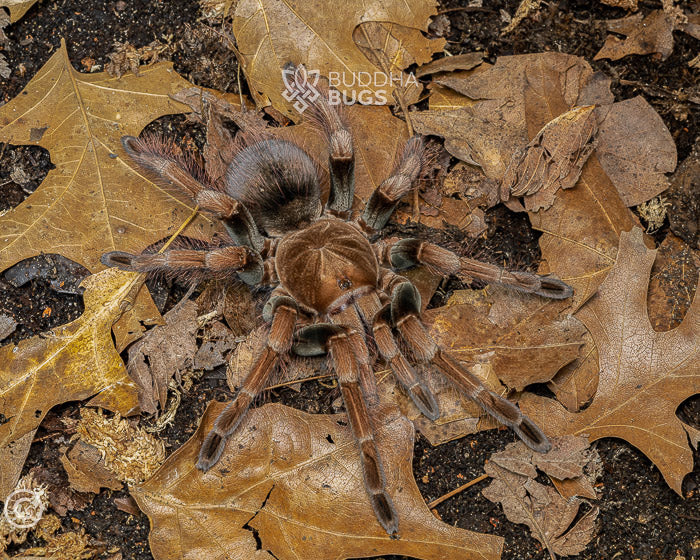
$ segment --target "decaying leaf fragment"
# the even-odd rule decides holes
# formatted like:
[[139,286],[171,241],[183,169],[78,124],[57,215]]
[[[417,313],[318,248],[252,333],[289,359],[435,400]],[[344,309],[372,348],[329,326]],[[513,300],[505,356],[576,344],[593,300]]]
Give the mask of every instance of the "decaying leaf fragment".
[[518,197],[523,196],[526,210],[533,211],[550,207],[553,203],[558,190],[573,188],[581,175],[581,170],[595,146],[594,141],[596,135],[597,125],[593,111],[594,105],[575,108],[558,116],[544,126],[526,147],[514,153],[501,183],[501,199],[508,200],[511,196]]
[[600,51],[595,55],[594,60],[606,58],[613,60],[617,60],[632,54],[644,54],[659,53],[664,60],[673,52],[673,38],[674,20],[663,10],[654,10],[645,17],[641,12],[624,18],[608,21],[608,30],[627,36],[624,41],[613,35],[609,35]]
[[[51,170],[39,188],[18,206],[0,217],[0,270],[43,251],[56,252],[95,271],[104,268],[99,260],[103,253],[114,249],[137,253],[173,232],[192,213],[189,204],[145,177],[142,169],[125,155],[119,138],[124,135],[137,135],[147,123],[162,115],[188,111],[187,107],[172,100],[169,95],[191,85],[173,71],[170,63],[155,64],[142,70],[140,76],[128,75],[116,80],[105,73],[82,74],[74,70],[68,57],[66,46],[63,41],[61,47],[32,79],[22,93],[0,108],[0,141],[41,146],[49,150],[56,168]],[[184,234],[197,238],[203,238],[212,221],[199,216]]]
[[182,371],[192,367],[194,355],[197,351],[196,334],[198,329],[197,318],[197,304],[192,301],[188,301],[175,307],[164,316],[166,324],[162,326],[157,326],[147,332],[145,336],[129,348],[128,372],[139,388],[139,405],[142,411],[148,413],[155,413],[159,403],[161,410],[165,409],[169,379],[179,376]]
[[150,546],[156,560],[175,558],[205,560],[215,558],[289,560],[301,558],[331,560],[388,554],[400,554],[428,560],[463,559],[498,560],[504,540],[500,537],[473,533],[441,523],[429,511],[415,484],[411,470],[413,431],[410,423],[393,408],[384,408],[376,415],[378,446],[381,450],[388,486],[400,518],[399,525],[400,539],[392,540],[377,522],[365,492],[356,443],[344,415],[310,415],[278,404],[269,404],[250,411],[228,444],[220,462],[206,473],[196,470],[195,464],[201,441],[225,404],[213,402],[209,406],[195,435],[165,462],[162,468],[144,484],[132,489],[132,495],[151,521]]
[[0,0],[0,8],[7,7],[10,12],[10,21],[13,23],[22,18],[25,14],[37,0]]
[[688,444],[684,425],[675,414],[676,409],[685,399],[700,392],[700,298],[697,293],[681,324],[666,332],[654,332],[647,313],[647,290],[656,252],[645,247],[641,229],[636,228],[631,232],[622,232],[617,261],[595,296],[577,313],[593,336],[599,354],[600,376],[597,392],[590,406],[581,412],[572,415],[553,400],[527,394],[520,401],[521,408],[536,422],[546,427],[547,435],[588,434],[590,442],[605,437],[623,438],[639,449],[655,463],[671,488],[680,494],[683,477],[693,469],[693,456]]
[[[55,405],[72,400],[83,400],[95,395],[91,402],[126,415],[134,413],[138,408],[136,385],[129,377],[111,338],[111,326],[133,302],[143,282],[143,276],[109,269],[83,280],[85,311],[77,320],[38,336],[21,341],[17,346],[7,345],[0,347],[0,413],[9,420],[0,425],[0,449],[7,448],[37,428],[48,411]],[[11,482],[4,479],[0,493],[3,497],[13,488],[4,485]],[[15,458],[24,463],[25,455]]]
[[549,550],[551,557],[575,555],[582,551],[594,536],[599,508],[590,509],[571,527],[583,502],[577,498],[565,499],[554,488],[535,481],[538,468],[557,479],[585,478],[583,469],[593,458],[586,439],[581,437],[566,436],[561,438],[552,438],[553,449],[544,455],[532,452],[521,442],[512,443],[503,451],[492,455],[483,470],[494,479],[481,493],[488,499],[496,503],[500,502],[508,519],[515,523],[524,523],[530,528],[531,534]]

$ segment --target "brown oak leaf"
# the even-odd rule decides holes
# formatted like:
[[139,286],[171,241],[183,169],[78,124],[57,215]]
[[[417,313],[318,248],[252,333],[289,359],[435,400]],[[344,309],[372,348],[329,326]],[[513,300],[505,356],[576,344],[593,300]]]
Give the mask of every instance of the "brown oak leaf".
[[[105,251],[118,250],[139,253],[147,246],[169,235],[192,213],[190,203],[146,178],[142,170],[124,154],[120,139],[124,135],[137,135],[147,123],[163,115],[188,111],[187,106],[174,101],[168,96],[190,85],[173,71],[171,63],[155,64],[142,70],[140,76],[128,75],[116,80],[105,73],[81,74],[73,69],[63,40],[60,49],[53,55],[19,95],[0,108],[0,141],[41,146],[49,150],[56,168],[50,171],[40,187],[18,206],[0,217],[0,270],[41,252],[56,252],[95,271],[102,268],[99,258]],[[185,231],[191,237],[205,237],[210,220],[199,217]]]
[[696,295],[682,322],[674,329],[663,332],[654,331],[647,313],[647,293],[649,278],[657,251],[645,248],[641,229],[637,228],[621,235],[617,261],[596,294],[577,314],[591,333],[598,350],[600,366],[600,379],[597,392],[590,406],[581,412],[572,414],[554,400],[526,394],[520,402],[522,409],[550,435],[587,434],[592,441],[605,437],[623,438],[638,448],[654,462],[671,488],[680,494],[683,477],[693,469],[693,455],[688,443],[684,425],[674,412],[685,399],[700,392],[700,297]]
[[413,431],[411,424],[393,408],[384,408],[376,414],[378,446],[381,451],[388,487],[399,515],[400,539],[391,539],[376,520],[363,484],[356,442],[344,415],[312,415],[277,404],[269,404],[250,411],[229,443],[219,463],[206,473],[196,470],[195,463],[202,440],[225,403],[212,402],[209,406],[195,435],[165,462],[159,471],[143,485],[132,488],[132,494],[151,522],[150,546],[156,560],[175,558],[205,560],[212,558],[289,560],[303,558],[318,560],[339,560],[356,557],[399,554],[427,560],[450,559],[498,560],[504,540],[500,537],[474,533],[442,523],[431,514],[419,492],[412,475]]

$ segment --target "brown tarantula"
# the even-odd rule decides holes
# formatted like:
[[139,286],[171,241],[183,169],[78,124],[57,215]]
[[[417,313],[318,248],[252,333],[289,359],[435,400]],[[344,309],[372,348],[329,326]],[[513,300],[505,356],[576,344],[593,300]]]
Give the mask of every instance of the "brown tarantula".
[[[223,188],[218,188],[156,141],[143,141],[130,136],[122,139],[125,150],[137,163],[184,190],[202,209],[221,220],[232,240],[228,245],[199,250],[175,249],[159,254],[106,253],[102,263],[126,270],[238,277],[250,286],[265,285],[274,287],[263,309],[263,318],[269,325],[267,342],[232,401],[217,418],[200,451],[197,467],[205,472],[217,463],[229,438],[252,403],[267,384],[281,357],[290,351],[302,356],[330,355],[353,431],[358,442],[365,487],[378,521],[391,536],[397,533],[399,520],[391,498],[386,489],[380,450],[375,443],[371,418],[378,396],[367,340],[371,335],[378,351],[421,412],[433,421],[439,414],[436,399],[397,344],[396,334],[406,344],[414,361],[437,367],[460,391],[513,431],[532,449],[545,453],[551,446],[545,435],[517,406],[486,388],[479,379],[434,341],[421,321],[420,295],[411,281],[395,272],[421,264],[446,275],[461,274],[506,284],[520,290],[552,298],[568,298],[573,290],[558,278],[508,270],[459,256],[430,242],[411,238],[371,242],[367,236],[384,228],[399,200],[412,190],[426,162],[424,142],[420,137],[409,138],[391,175],[374,191],[360,215],[353,218],[354,170],[353,138],[339,114],[322,94],[307,111],[326,136],[329,146],[330,195],[323,207],[317,165],[303,149],[289,141],[261,136],[240,144],[229,166]],[[309,86],[298,78],[295,85],[304,98]]]

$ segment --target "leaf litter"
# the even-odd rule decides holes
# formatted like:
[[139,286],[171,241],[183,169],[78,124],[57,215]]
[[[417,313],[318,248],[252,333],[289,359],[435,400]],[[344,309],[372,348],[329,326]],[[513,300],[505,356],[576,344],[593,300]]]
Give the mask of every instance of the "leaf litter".
[[[526,91],[525,100],[522,112],[523,119],[518,122],[518,118],[511,118],[506,116],[506,121],[503,130],[508,131],[513,135],[510,142],[503,143],[503,139],[497,140],[495,145],[491,145],[484,143],[481,150],[460,152],[462,155],[466,154],[470,157],[465,159],[468,163],[478,160],[484,170],[490,172],[490,176],[487,174],[483,176],[490,181],[499,181],[503,178],[501,171],[495,172],[494,170],[505,170],[510,162],[513,155],[516,151],[525,147],[530,138],[534,138],[537,131],[547,127],[549,122],[554,120],[566,110],[574,107],[574,101],[581,100],[592,90],[591,84],[595,83],[592,75],[587,81],[583,80],[584,84],[579,94],[574,86],[572,90],[571,85],[576,83],[576,74],[577,70],[575,65],[567,68],[560,67],[554,71],[547,67],[547,63],[543,63],[542,66],[526,76],[525,89],[529,88],[529,92]],[[582,170],[579,170],[581,174],[581,179],[576,186],[569,191],[572,195],[570,200],[573,202],[581,198],[580,190],[583,185],[588,185],[597,180],[602,186],[596,193],[606,193],[603,199],[614,207],[620,207],[619,203],[615,200],[619,195],[624,198],[620,180],[616,180],[610,181],[603,178],[611,175],[610,170],[601,164],[596,167],[596,155],[600,157],[601,163],[603,159],[600,154],[595,154],[591,158],[590,162],[586,164]],[[369,133],[366,138],[368,142],[362,143],[362,147],[367,146],[367,153],[373,155],[377,152],[378,147],[380,152],[380,157],[377,161],[367,165],[365,172],[369,177],[369,181],[363,180],[360,185],[366,185],[367,193],[358,195],[358,203],[367,195],[376,184],[372,185],[373,177],[371,176],[372,170],[382,170],[381,164],[386,166],[386,162],[391,162],[396,150],[390,149],[399,145],[401,141],[394,133],[395,143],[378,141],[373,144],[371,142],[371,135],[387,128],[378,125],[375,129],[370,129]],[[492,98],[483,89],[475,98],[471,98],[460,92],[460,86],[456,85],[460,80],[468,82],[472,79],[464,74],[457,78],[457,72],[450,74],[448,70],[435,74],[436,83],[434,84],[446,89],[442,90],[443,94],[451,91],[452,102],[467,108],[474,106],[478,107],[479,103],[487,103]],[[584,302],[595,293],[598,286],[605,276],[612,268],[612,263],[611,259],[614,260],[617,244],[614,234],[618,235],[622,228],[613,225],[610,232],[609,255],[607,259],[607,268],[602,270],[599,276],[594,282],[587,285],[583,295],[577,303],[577,307],[583,306],[580,316],[584,316],[588,305]],[[309,149],[315,154],[322,153],[321,143],[315,138],[313,132],[304,133],[304,124],[293,127],[289,127],[286,129],[281,129],[279,133],[292,135],[299,134],[294,138],[300,138],[310,146],[315,146]],[[550,541],[553,539],[557,542],[552,548],[561,547],[561,550],[570,550],[567,547],[580,545],[582,541],[575,542],[579,535],[587,534],[587,529],[583,530],[579,533],[574,532],[574,537],[565,537],[562,533],[558,533],[559,527],[552,532],[544,534]],[[528,488],[532,491],[531,498],[539,500],[538,504],[546,502],[548,499],[552,503],[556,503],[556,498],[553,489],[542,490],[530,484]],[[594,368],[597,363],[597,356],[590,347],[585,346],[580,350],[581,344],[579,339],[577,342],[572,342],[571,347],[577,347],[580,359],[586,360],[583,363],[592,364]],[[358,125],[360,128],[368,126],[367,120],[370,124],[376,122],[377,118],[372,118],[370,110],[362,111],[358,110],[353,118],[356,119],[356,125],[352,127],[357,131]],[[668,158],[663,155],[658,162],[654,161],[653,166],[661,165],[659,171],[656,175],[656,188],[660,188],[663,184],[664,180],[664,172],[671,171],[675,163],[675,159],[672,166],[670,163],[666,164],[669,168],[664,168],[664,161],[669,162]],[[481,370],[485,378],[492,379],[495,384],[500,383],[491,362],[480,360],[476,367]],[[493,127],[486,117],[488,111],[480,111],[486,107],[481,107],[481,109],[474,109],[472,112],[480,117],[476,121],[472,120],[480,125],[483,130],[499,130]],[[396,132],[404,130],[406,126],[399,120],[394,118],[386,111],[377,111],[374,115],[381,115],[388,122],[394,123]],[[211,113],[208,115],[204,114],[204,120],[210,124],[207,130],[211,129],[212,133],[211,140],[213,144],[224,141],[226,137],[219,134],[219,140],[215,140],[215,136],[213,136],[217,122],[211,118]],[[544,246],[543,251],[546,261],[543,266],[551,265],[559,267],[560,255],[553,253],[545,254]],[[625,218],[625,213],[621,210],[617,210],[619,217],[619,223],[626,227],[634,224],[634,218]],[[560,113],[552,112],[549,114],[541,110],[545,104],[541,102],[543,98],[547,103],[554,101],[550,106],[563,108]],[[556,85],[553,89],[553,94],[546,98],[540,94],[544,91],[548,90],[545,88],[541,88],[535,87],[547,83],[552,83]],[[566,196],[567,192],[560,191],[553,195],[552,206],[556,208]],[[571,242],[580,241],[581,231],[572,231],[570,235]],[[505,106],[510,107],[518,105],[517,95],[509,98],[509,103]],[[634,192],[634,184],[631,182],[630,193],[638,196],[643,199],[647,195]],[[542,210],[538,212],[533,211],[531,215],[534,223],[537,219],[538,215],[541,215],[546,211]],[[387,33],[387,38],[392,34],[384,27],[378,29],[377,33]],[[632,173],[638,173],[640,168],[631,163],[630,168]],[[458,142],[458,135],[454,135],[450,140],[453,146]],[[593,167],[595,172],[592,174],[586,175],[587,168]],[[565,212],[563,213],[559,212],[559,219],[561,222],[562,216],[566,217],[570,216]],[[580,369],[576,364],[577,360],[568,363],[565,368],[573,365]],[[567,514],[562,518],[567,518],[571,513],[571,509],[562,510]],[[516,76],[509,75],[508,80],[517,82]],[[434,222],[433,227],[442,227],[442,222]],[[450,82],[455,89],[450,89],[450,86],[443,85],[441,82],[445,83]],[[650,180],[638,181],[638,183],[649,184]],[[484,73],[489,72],[488,65],[484,65]],[[551,370],[556,373],[555,369],[563,370],[552,365]],[[569,316],[562,308],[562,317]],[[556,76],[556,72],[561,72],[562,74],[558,80]],[[323,163],[325,158],[321,155],[318,159]],[[682,304],[678,303],[681,315],[682,313]],[[519,382],[511,380],[510,384],[515,385]],[[489,192],[487,187],[483,189],[484,194]],[[599,350],[598,345],[594,345],[595,352]],[[407,480],[412,480],[410,473],[407,476]],[[207,165],[211,161],[211,157],[207,158]],[[444,190],[439,194],[445,198]],[[586,75],[585,68],[580,75]],[[655,155],[658,150],[654,150],[651,155]],[[484,186],[484,182],[479,181],[480,186]],[[580,404],[576,396],[573,400]],[[473,99],[478,99],[482,100],[475,103]],[[467,123],[473,116],[471,114],[467,120]],[[635,150],[627,145],[631,152]],[[29,432],[30,438],[30,442],[33,432]],[[605,94],[604,89],[598,94]],[[546,238],[547,232],[541,237]],[[556,486],[562,492],[562,487]],[[273,495],[268,494],[268,500]],[[673,150],[673,157],[675,157],[675,150]],[[574,161],[578,162],[578,158],[574,158]],[[571,209],[566,207],[564,208],[568,211]],[[608,232],[603,228],[604,234]],[[596,102],[595,97],[591,102]],[[565,103],[560,103],[562,98]],[[509,122],[511,126],[510,130],[508,127]],[[614,154],[614,149],[609,151]],[[588,98],[589,104],[592,100]],[[574,376],[577,380],[580,377]],[[617,130],[617,126],[612,128]],[[495,305],[500,300],[496,300]],[[232,323],[236,319],[231,319]],[[595,396],[599,399],[599,394]],[[284,414],[289,414],[285,410]],[[505,115],[499,115],[501,118]],[[434,93],[438,92],[437,88]],[[556,97],[561,94],[560,98]],[[260,101],[259,97],[256,101]],[[514,105],[511,101],[515,101]],[[588,386],[592,385],[588,382]],[[177,456],[173,455],[173,459]],[[367,554],[366,550],[363,554]],[[523,382],[524,385],[528,383]]]

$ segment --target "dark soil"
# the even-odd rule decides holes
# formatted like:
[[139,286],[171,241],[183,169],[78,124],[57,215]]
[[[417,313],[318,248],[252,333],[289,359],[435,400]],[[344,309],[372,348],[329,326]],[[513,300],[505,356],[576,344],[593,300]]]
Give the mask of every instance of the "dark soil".
[[[235,60],[214,33],[205,41],[192,35],[201,25],[198,3],[193,0],[136,0],[105,2],[94,0],[40,0],[21,21],[6,29],[10,41],[1,51],[13,71],[9,79],[0,79],[0,103],[17,95],[65,38],[74,67],[83,72],[92,65],[104,66],[115,41],[129,41],[138,48],[157,39],[172,46],[171,55],[176,70],[196,84],[235,92],[237,85]],[[552,50],[583,56],[597,69],[613,77],[613,90],[618,100],[642,94],[661,115],[678,145],[679,162],[689,154],[698,132],[698,107],[681,95],[696,86],[697,77],[686,63],[700,51],[700,42],[676,31],[674,52],[665,62],[654,56],[631,56],[615,62],[590,62],[606,38],[604,20],[624,16],[626,12],[586,0],[545,3],[537,16],[522,22],[513,34],[501,36],[501,8],[513,15],[518,2],[485,0],[481,8],[468,7],[466,0],[444,2],[440,8],[450,20],[448,50],[453,54],[483,49],[492,61],[498,56]],[[695,454],[695,469],[685,480],[682,497],[671,491],[649,459],[624,441],[604,440],[594,444],[601,456],[599,534],[581,555],[580,559],[700,559],[699,523],[700,519],[700,457]],[[38,275],[20,286],[0,275],[0,312],[12,316],[20,326],[4,343],[13,343],[77,318],[83,309],[76,280],[86,273],[60,259],[39,257],[32,264]],[[482,474],[485,460],[515,438],[509,431],[483,432],[433,449],[421,436],[416,441],[413,472],[427,502]],[[63,528],[83,527],[106,551],[117,546],[125,559],[150,560],[147,517],[118,510],[113,500],[127,493],[104,491],[96,496],[65,494]],[[509,523],[499,506],[481,497],[482,482],[436,507],[439,515],[447,523],[476,531],[501,535],[507,539],[503,559],[544,559],[550,557],[522,526]],[[539,258],[536,235],[524,217],[498,207],[488,213],[488,237],[476,247],[480,255],[523,268],[535,267]],[[39,185],[51,166],[49,154],[41,148],[0,145],[0,211],[15,207]],[[172,452],[193,433],[207,400],[230,398],[223,372],[216,371],[201,378],[184,397],[174,424],[161,433]],[[65,487],[65,475],[58,460],[60,445],[66,442],[57,417],[78,417],[78,404],[70,403],[52,411],[40,429],[25,468],[42,467],[46,479],[57,488]],[[265,398],[315,413],[330,413],[338,393],[319,384],[307,381],[298,393],[289,389],[270,391]],[[182,117],[167,117],[151,126],[171,132],[179,143],[201,145],[202,131]],[[696,397],[683,403],[678,412],[686,421],[700,428],[700,399]],[[169,285],[160,283],[158,300],[166,306],[175,299]],[[448,243],[462,241],[456,232],[423,232]],[[441,305],[449,292],[459,286],[453,283],[444,285],[431,305]],[[11,172],[19,167],[27,173],[28,181],[21,186],[10,179]],[[660,8],[660,2],[641,1],[642,12]],[[655,238],[659,243],[668,231],[667,224]],[[402,235],[410,234],[411,228],[397,228]]]

